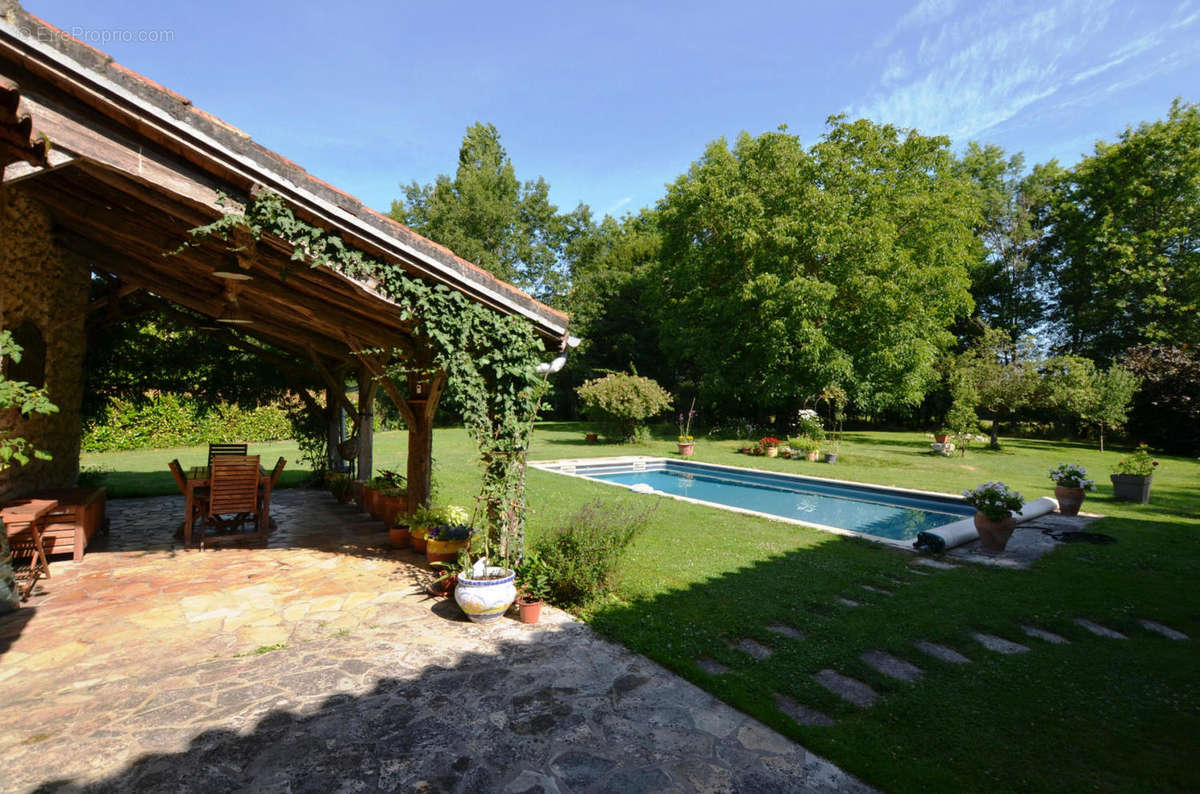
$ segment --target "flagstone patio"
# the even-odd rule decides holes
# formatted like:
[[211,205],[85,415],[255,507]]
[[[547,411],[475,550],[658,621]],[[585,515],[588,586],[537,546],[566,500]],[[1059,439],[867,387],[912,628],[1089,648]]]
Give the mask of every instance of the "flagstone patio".
[[508,619],[488,630],[466,622],[452,602],[430,600],[420,592],[429,571],[412,552],[391,550],[381,524],[317,491],[281,491],[272,505],[278,528],[265,547],[186,551],[172,535],[184,513],[181,496],[111,502],[112,534],[95,542],[81,562],[55,561],[25,608],[0,619],[0,753],[0,790],[109,790],[466,791],[860,791],[867,786],[650,661],[596,636],[588,627],[554,609],[533,627]]

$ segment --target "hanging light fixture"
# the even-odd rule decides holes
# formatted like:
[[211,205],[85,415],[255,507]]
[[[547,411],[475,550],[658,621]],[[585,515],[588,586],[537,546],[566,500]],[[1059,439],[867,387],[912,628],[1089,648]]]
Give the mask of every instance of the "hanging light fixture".
[[253,320],[238,303],[237,296],[236,282],[230,282],[227,287],[226,294],[226,303],[221,315],[217,317],[217,322],[222,324],[243,325],[253,324]]
[[245,281],[252,280],[253,276],[248,272],[251,267],[251,262],[249,258],[242,255],[238,254],[231,263],[225,264],[213,270],[211,274],[215,277],[231,281]]

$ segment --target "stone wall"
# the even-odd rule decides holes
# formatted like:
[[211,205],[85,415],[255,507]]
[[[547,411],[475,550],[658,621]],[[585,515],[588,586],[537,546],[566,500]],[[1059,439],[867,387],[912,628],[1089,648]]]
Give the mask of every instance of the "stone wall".
[[19,186],[0,188],[0,326],[12,330],[30,322],[39,331],[45,346],[44,378],[50,399],[59,409],[57,414],[22,417],[13,410],[0,414],[0,432],[9,432],[27,439],[53,456],[50,461],[31,460],[28,464],[0,470],[0,499],[18,497],[40,488],[72,485],[77,477],[81,429],[81,405],[84,383],[83,361],[86,344],[84,329],[90,279],[85,265],[62,255],[54,243],[50,218],[43,207],[23,193]]

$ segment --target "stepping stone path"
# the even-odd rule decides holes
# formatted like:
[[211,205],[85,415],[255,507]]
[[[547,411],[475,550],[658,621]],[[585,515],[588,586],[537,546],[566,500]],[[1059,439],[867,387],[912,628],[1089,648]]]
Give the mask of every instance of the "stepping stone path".
[[1154,621],[1140,618],[1139,622],[1145,629],[1159,634],[1173,640],[1185,640],[1189,639],[1188,635],[1184,633]]
[[914,643],[915,647],[927,654],[933,657],[949,663],[958,664],[966,664],[970,663],[970,659],[950,648],[942,645],[926,641],[919,641]]
[[783,624],[773,624],[766,627],[771,632],[791,639],[800,640],[804,640],[804,634],[796,629]]
[[1026,652],[1030,650],[1028,647],[996,636],[982,633],[973,633],[972,637],[986,648],[994,652],[1009,655]]
[[769,658],[773,652],[770,648],[752,639],[744,638],[736,642],[733,647],[746,653],[758,660],[763,660]]
[[832,669],[825,669],[813,676],[815,681],[830,691],[855,705],[865,708],[870,707],[878,699],[878,694],[868,685],[858,680],[843,675]]
[[906,682],[915,682],[923,676],[923,671],[910,663],[882,651],[872,650],[860,654],[860,659],[877,671],[892,678]]
[[1126,635],[1089,620],[1081,618],[1076,618],[1073,622],[1098,636],[1114,639],[1127,639]]
[[870,592],[888,596],[894,595],[891,591],[870,585],[864,584],[859,586],[864,590]]
[[960,566],[933,559],[921,557],[915,560],[915,564],[939,570],[951,570],[959,568]]
[[851,607],[857,607],[861,605],[860,602],[854,601],[850,599],[842,597],[837,597],[835,600],[839,603],[844,606]]
[[706,658],[703,658],[696,661],[697,666],[702,670],[710,675],[722,675],[729,672],[730,668],[714,660]]
[[1054,644],[1069,644],[1069,640],[1062,636],[1039,628],[1025,625],[1021,625],[1021,629],[1027,635]]
[[784,695],[776,694],[773,699],[777,708],[783,713],[799,724],[813,726],[831,726],[835,724],[834,720],[824,713],[807,707]]

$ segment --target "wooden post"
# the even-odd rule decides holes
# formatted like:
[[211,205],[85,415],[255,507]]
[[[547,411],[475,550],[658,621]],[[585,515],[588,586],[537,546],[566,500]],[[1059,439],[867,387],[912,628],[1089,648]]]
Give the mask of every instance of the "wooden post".
[[411,419],[406,416],[408,423],[407,494],[409,513],[428,503],[431,489],[432,461],[433,421],[443,388],[445,377],[444,373],[439,372],[430,377],[410,376],[408,405],[410,409]]
[[373,407],[377,385],[367,367],[362,366],[358,374],[358,467],[357,480],[368,481],[373,477]]
[[341,472],[345,470],[345,464],[340,455],[338,448],[343,439],[343,416],[342,407],[331,388],[327,388],[325,394],[325,413],[327,428],[328,468],[332,472]]

